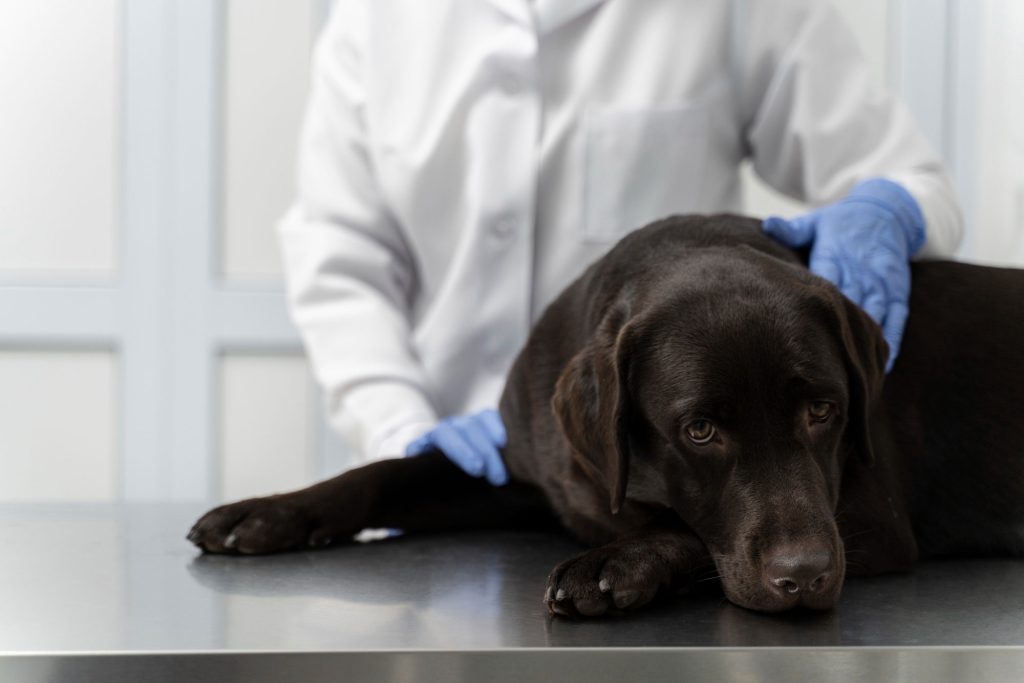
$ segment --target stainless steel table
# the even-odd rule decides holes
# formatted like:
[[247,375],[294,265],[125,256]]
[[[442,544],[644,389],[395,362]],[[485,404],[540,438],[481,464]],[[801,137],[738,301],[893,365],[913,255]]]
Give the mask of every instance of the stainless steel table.
[[585,681],[924,680],[1024,680],[1024,563],[1007,559],[926,563],[912,574],[848,582],[838,609],[824,614],[761,615],[733,606],[717,596],[683,598],[632,617],[576,622],[549,619],[540,601],[547,570],[579,547],[563,536],[532,533],[466,534],[400,538],[311,552],[256,558],[201,556],[183,539],[190,523],[206,506],[130,504],[113,506],[0,506],[0,681],[455,681]]

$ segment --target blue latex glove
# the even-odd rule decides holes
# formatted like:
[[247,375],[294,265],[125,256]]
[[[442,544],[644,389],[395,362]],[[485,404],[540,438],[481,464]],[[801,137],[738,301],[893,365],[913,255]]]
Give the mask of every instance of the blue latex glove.
[[910,280],[910,257],[921,248],[925,240],[924,218],[917,203],[901,185],[877,177],[860,183],[843,200],[807,214],[787,220],[779,217],[768,217],[763,224],[764,231],[782,243],[794,248],[811,245],[809,270],[836,284],[843,294],[866,311],[882,328],[889,350],[886,372],[891,370],[898,352],[909,310]]
[[507,445],[507,434],[498,411],[489,409],[472,415],[445,418],[427,433],[411,442],[406,448],[405,456],[419,455],[433,449],[439,450],[469,475],[476,477],[485,476],[488,482],[496,486],[504,485],[510,480],[498,449]]

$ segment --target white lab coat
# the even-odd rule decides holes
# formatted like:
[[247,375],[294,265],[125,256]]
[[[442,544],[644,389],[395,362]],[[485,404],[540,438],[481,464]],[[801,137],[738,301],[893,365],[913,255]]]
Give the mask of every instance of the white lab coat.
[[758,175],[783,193],[817,204],[838,200],[860,179],[882,175],[902,184],[918,200],[927,224],[926,255],[950,254],[960,237],[960,217],[940,163],[901,105],[874,83],[850,33],[829,5],[805,0],[340,0],[315,52],[312,87],[301,143],[298,199],[280,225],[290,302],[318,381],[325,388],[331,422],[366,458],[401,454],[405,444],[444,416],[495,406],[506,374],[532,323],[557,293],[629,230],[671,213],[741,211],[738,164],[749,156]]

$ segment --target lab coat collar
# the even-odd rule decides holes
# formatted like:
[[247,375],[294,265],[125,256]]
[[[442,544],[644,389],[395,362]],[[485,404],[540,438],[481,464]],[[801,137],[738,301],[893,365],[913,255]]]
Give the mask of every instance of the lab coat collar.
[[551,32],[565,24],[580,16],[606,0],[533,0],[537,5],[536,10],[539,33],[543,34]]
[[490,0],[491,4],[504,14],[522,24],[527,25],[533,24],[530,0]]
[[[536,31],[541,34],[550,32],[580,16],[605,0],[491,0],[489,1],[503,13],[521,24],[533,26],[536,14]],[[530,5],[535,4],[535,9]]]

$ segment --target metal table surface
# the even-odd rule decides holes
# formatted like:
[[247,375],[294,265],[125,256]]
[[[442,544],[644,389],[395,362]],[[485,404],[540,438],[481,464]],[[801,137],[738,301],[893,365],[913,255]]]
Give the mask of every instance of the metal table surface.
[[578,622],[550,619],[540,601],[547,571],[580,547],[561,535],[519,532],[406,537],[300,553],[261,557],[202,556],[183,538],[191,523],[207,505],[122,504],[66,506],[0,505],[0,681],[165,680],[225,681],[612,680],[889,680],[897,678],[940,680],[1024,680],[1024,561],[974,560],[925,563],[912,574],[848,581],[839,607],[831,612],[768,616],[739,608],[714,595],[682,597],[633,616]]

